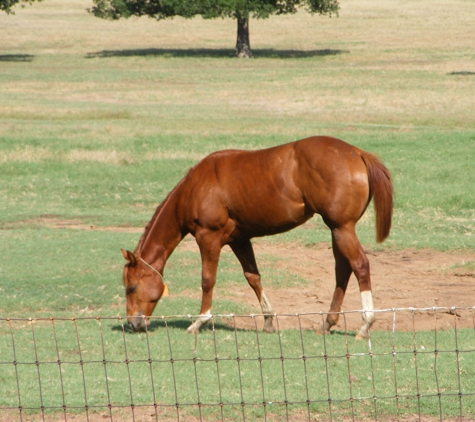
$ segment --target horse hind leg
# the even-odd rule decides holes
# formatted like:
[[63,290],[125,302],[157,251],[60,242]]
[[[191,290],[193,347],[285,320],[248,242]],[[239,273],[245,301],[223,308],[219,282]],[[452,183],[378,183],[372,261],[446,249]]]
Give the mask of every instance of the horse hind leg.
[[335,260],[335,269],[336,285],[329,311],[330,312],[323,324],[322,331],[329,332],[330,328],[338,323],[342,304],[347,288],[348,283],[352,272],[351,266],[347,258],[343,255],[342,255],[337,245],[333,244],[333,252]]
[[[267,333],[274,333],[275,329],[273,325],[273,312],[270,304],[265,294],[261,287],[260,298],[259,300],[264,317],[264,324],[263,331]],[[249,285],[253,286],[252,282],[248,278]],[[260,275],[259,277],[258,285],[260,286]],[[258,298],[259,296],[256,290],[254,290]]]
[[[336,265],[336,277],[337,285],[331,307],[329,312],[340,312],[343,299],[346,287],[352,271],[358,280],[362,303],[363,315],[362,313],[363,324],[356,337],[359,338],[369,338],[369,329],[375,321],[374,311],[371,288],[370,265],[365,253],[356,236],[354,226],[339,228],[332,230],[332,237],[333,249]],[[338,315],[329,314],[324,328],[328,330],[333,325],[338,321]]]
[[250,240],[246,240],[238,243],[234,242],[230,245],[232,249],[242,266],[245,277],[257,296],[264,318],[264,324],[263,331],[269,333],[275,332],[275,329],[273,325],[273,313],[272,308],[263,290],[261,283],[261,278],[257,266],[253,249]]

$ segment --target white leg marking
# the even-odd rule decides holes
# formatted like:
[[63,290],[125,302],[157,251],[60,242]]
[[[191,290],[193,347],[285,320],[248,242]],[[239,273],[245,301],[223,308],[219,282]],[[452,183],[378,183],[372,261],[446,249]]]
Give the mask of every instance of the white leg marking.
[[272,312],[272,308],[264,292],[261,292],[261,301],[260,303],[263,314],[271,314]]
[[362,293],[361,291],[362,308],[365,312],[363,314],[363,319],[367,324],[371,326],[375,320],[374,311],[373,300],[371,291],[363,291]]
[[263,315],[264,315],[264,332],[272,333],[276,331],[273,325],[273,321],[272,308],[265,294],[261,290],[261,299],[260,303]]
[[200,315],[193,324],[190,325],[190,326],[187,330],[188,333],[198,333],[202,325],[206,324],[211,318],[212,320],[212,315],[210,310],[209,310],[203,314]]

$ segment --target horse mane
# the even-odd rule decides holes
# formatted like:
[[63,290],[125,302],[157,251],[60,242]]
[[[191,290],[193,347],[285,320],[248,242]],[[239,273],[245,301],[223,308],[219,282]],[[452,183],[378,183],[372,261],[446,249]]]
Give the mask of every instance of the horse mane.
[[194,166],[189,169],[185,175],[180,181],[167,195],[163,201],[159,204],[154,213],[151,219],[147,224],[143,232],[135,249],[134,254],[142,250],[142,246],[149,234],[153,226],[165,204],[167,203],[170,197],[182,184],[192,170],[193,170]]
[[134,254],[140,251],[145,240],[149,233],[161,210],[169,197],[173,191],[173,189],[166,197],[162,202],[163,203],[159,204],[154,213],[151,219],[147,224],[143,232],[135,249]]

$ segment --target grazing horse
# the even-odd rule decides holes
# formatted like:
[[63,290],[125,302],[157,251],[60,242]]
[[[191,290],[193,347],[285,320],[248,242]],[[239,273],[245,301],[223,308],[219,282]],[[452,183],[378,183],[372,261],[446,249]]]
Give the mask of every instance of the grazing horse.
[[355,274],[359,284],[363,312],[363,324],[357,336],[366,337],[374,319],[369,262],[355,232],[355,226],[373,197],[374,201],[377,241],[382,242],[390,233],[393,204],[393,188],[389,171],[375,156],[336,138],[322,136],[309,138],[258,151],[224,150],[210,154],[193,167],[160,204],[146,228],[134,252],[121,250],[126,262],[123,272],[123,281],[126,291],[128,324],[136,331],[145,329],[157,302],[167,290],[162,277],[166,262],[180,241],[190,232],[195,238],[200,250],[202,262],[202,298],[200,315],[187,331],[195,334],[211,317],[212,298],[221,248],[228,244],[241,264],[245,277],[257,296],[264,316],[264,332],[274,332],[272,308],[264,293],[250,238],[285,232],[303,224],[315,214],[319,214],[331,231],[333,252],[335,260],[336,286],[328,315],[321,330],[328,330],[337,323],[342,303],[351,273]]

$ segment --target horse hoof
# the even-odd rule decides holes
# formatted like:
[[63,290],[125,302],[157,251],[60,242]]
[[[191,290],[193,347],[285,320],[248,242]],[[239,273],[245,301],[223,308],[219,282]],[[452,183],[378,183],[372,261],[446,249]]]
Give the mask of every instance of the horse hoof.
[[314,325],[314,329],[316,327],[315,333],[318,335],[329,334],[331,334],[330,328],[334,325],[330,325],[327,321],[322,324],[323,325],[317,325],[319,326]]
[[335,332],[331,330],[322,331],[321,329],[316,329],[315,332],[315,334],[320,336],[323,335],[331,335]]
[[263,332],[268,333],[275,333],[276,330],[275,330],[274,326],[267,326],[269,327],[264,326],[263,331]]
[[198,329],[192,325],[187,329],[187,333],[190,334],[197,334],[199,333],[199,329]]
[[360,333],[357,333],[355,337],[356,340],[366,340],[370,337],[366,335],[366,336]]

